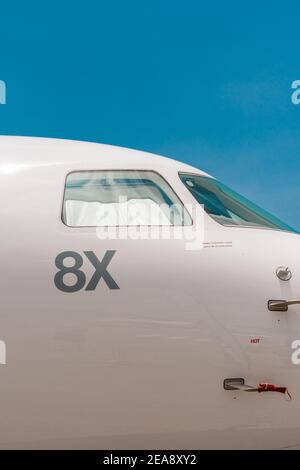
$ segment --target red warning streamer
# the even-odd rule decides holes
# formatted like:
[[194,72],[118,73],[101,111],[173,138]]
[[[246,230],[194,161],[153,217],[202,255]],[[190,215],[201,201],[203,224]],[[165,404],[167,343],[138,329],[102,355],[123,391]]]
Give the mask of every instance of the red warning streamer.
[[291,400],[292,398],[287,388],[288,387],[280,387],[273,384],[265,383],[260,383],[257,390],[259,393],[264,392],[278,392],[284,394],[288,400]]

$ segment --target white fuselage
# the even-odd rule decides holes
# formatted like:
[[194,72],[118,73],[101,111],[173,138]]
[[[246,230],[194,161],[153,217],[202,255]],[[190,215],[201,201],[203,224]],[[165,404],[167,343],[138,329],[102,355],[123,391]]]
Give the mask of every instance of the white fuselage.
[[[130,150],[102,145],[54,140],[6,137],[0,139],[1,242],[1,296],[0,339],[6,343],[7,365],[0,365],[0,448],[201,448],[280,448],[300,445],[300,367],[291,362],[291,343],[300,337],[300,304],[289,308],[288,312],[272,312],[267,309],[268,299],[300,299],[300,237],[296,234],[274,230],[222,226],[210,218],[199,204],[199,232],[205,235],[202,249],[188,250],[183,239],[100,239],[94,227],[68,227],[62,221],[61,216],[66,176],[71,172],[83,170],[154,170],[166,180],[183,203],[196,205],[194,198],[178,177],[178,171],[188,171],[201,175],[201,171],[178,162]],[[79,253],[83,261],[82,270],[89,281],[95,269],[83,252],[94,252],[100,261],[107,251],[115,251],[108,270],[120,289],[111,289],[102,278],[94,290],[83,289],[70,293],[57,289],[54,280],[58,270],[55,261],[58,254],[67,251]],[[251,393],[223,390],[223,379],[241,376],[250,385],[268,382],[288,387],[293,399],[287,402],[280,393]],[[289,282],[280,281],[275,273],[277,266],[288,266],[294,275]]]

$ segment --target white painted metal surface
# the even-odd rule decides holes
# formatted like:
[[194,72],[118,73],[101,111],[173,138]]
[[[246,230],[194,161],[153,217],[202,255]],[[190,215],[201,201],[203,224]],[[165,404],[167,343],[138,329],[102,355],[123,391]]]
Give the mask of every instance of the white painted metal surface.
[[[291,306],[286,313],[268,311],[268,299],[300,299],[300,235],[281,231],[252,228],[224,227],[203,213],[204,249],[186,250],[183,240],[99,240],[93,227],[70,228],[62,223],[61,214],[66,175],[73,171],[113,169],[154,170],[164,177],[184,204],[195,204],[195,200],[178,177],[180,171],[206,175],[199,170],[175,161],[133,150],[104,145],[48,139],[0,137],[1,243],[0,248],[1,269],[0,273],[1,291],[0,337],[7,345],[7,365],[0,365],[0,448],[171,448],[279,448],[300,445],[300,367],[291,363],[291,341],[300,338],[300,305]],[[56,273],[55,258],[62,251],[93,251],[101,261],[107,250],[116,251],[108,270],[121,288],[111,291],[102,279],[95,290],[66,293],[57,289],[53,280]],[[294,398],[288,403],[281,394],[233,392],[223,390],[223,378],[243,377],[250,386],[266,381],[288,387]],[[277,266],[288,266],[294,275],[288,282],[280,281],[275,274]],[[82,268],[89,279],[93,274],[93,267],[85,257]]]

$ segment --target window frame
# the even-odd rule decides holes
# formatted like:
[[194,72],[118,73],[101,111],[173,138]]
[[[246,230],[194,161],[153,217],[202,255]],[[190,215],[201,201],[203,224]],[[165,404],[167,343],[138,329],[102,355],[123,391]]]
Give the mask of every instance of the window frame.
[[[192,216],[179,196],[173,187],[163,175],[157,171],[151,169],[123,168],[105,169],[83,169],[72,170],[67,173],[64,180],[64,184],[62,202],[60,214],[60,219],[64,226],[70,229],[84,229],[91,228],[95,229],[120,228],[140,229],[144,227],[147,228],[151,227],[155,228],[166,227],[172,228],[181,227],[190,227],[194,226],[194,222]],[[135,171],[140,172],[148,172],[155,174],[163,180],[176,197],[186,213],[190,220],[190,224],[174,225],[102,225],[85,225],[79,226],[68,225],[64,220],[64,212],[65,200],[66,188],[67,180],[70,175],[74,173],[85,173],[108,172],[131,172]]]

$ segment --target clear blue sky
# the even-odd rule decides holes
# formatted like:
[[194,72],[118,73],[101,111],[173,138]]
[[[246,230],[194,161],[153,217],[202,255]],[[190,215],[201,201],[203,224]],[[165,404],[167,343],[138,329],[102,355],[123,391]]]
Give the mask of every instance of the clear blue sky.
[[0,78],[7,83],[7,105],[0,105],[0,134],[45,136],[88,140],[136,148],[170,156],[190,163],[212,174],[294,226],[300,229],[300,106],[291,104],[291,82],[300,78],[300,3],[296,1],[251,1],[151,0],[19,1],[11,0],[1,3],[0,43],[1,47]]

